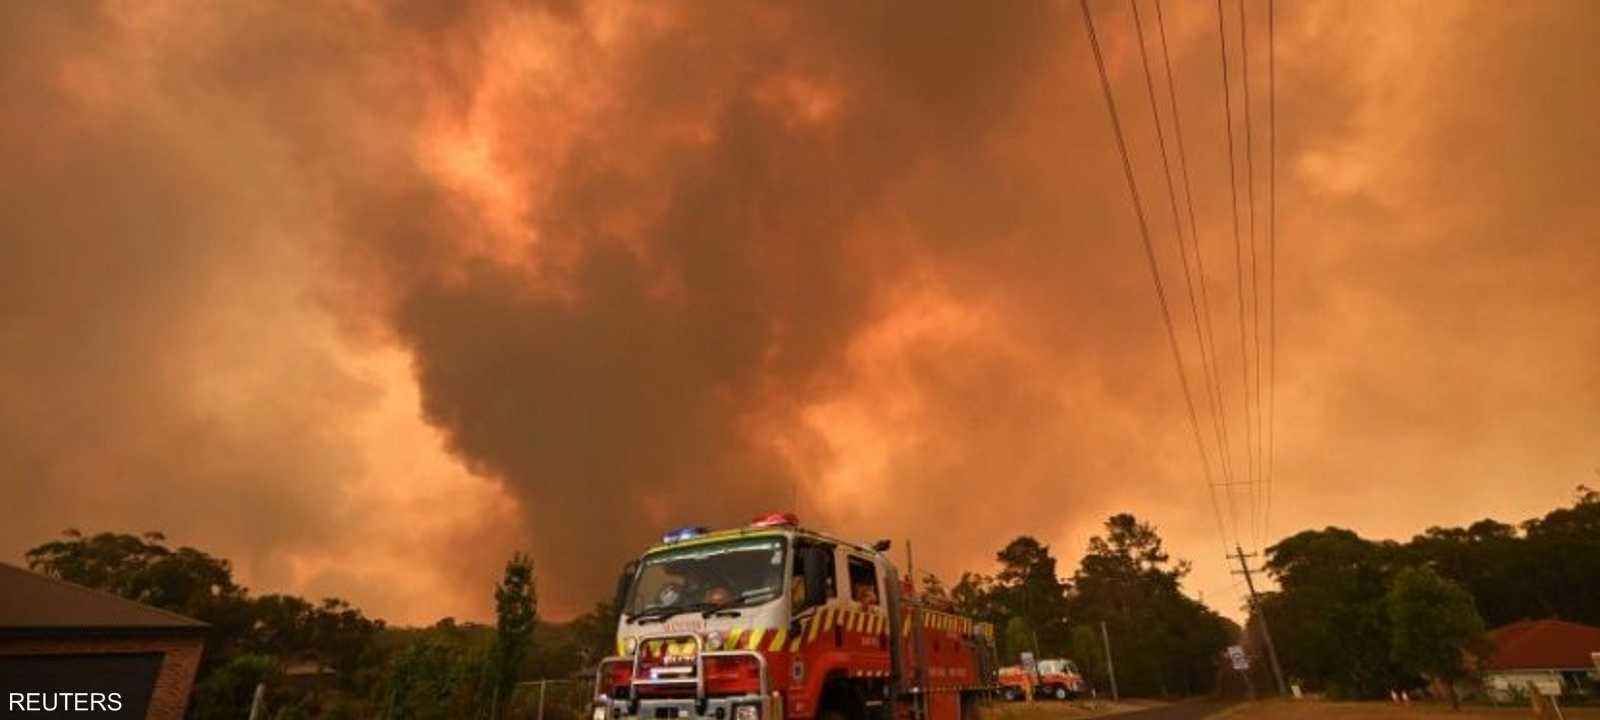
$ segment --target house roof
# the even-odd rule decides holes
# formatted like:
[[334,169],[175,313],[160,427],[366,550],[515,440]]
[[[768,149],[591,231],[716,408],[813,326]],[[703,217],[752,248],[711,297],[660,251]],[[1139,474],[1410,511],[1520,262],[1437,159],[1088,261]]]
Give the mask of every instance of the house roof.
[[62,629],[123,630],[200,630],[209,627],[204,623],[188,617],[139,603],[114,595],[52,578],[4,563],[0,563],[0,630],[28,630],[32,631]]
[[1481,667],[1488,670],[1550,669],[1588,669],[1594,667],[1590,653],[1600,652],[1600,628],[1556,620],[1522,621],[1491,630],[1488,635],[1492,650]]

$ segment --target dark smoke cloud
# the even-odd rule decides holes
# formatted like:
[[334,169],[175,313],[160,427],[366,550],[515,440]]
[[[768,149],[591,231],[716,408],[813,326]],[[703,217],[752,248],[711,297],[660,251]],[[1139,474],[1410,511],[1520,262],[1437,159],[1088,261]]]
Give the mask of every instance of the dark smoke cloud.
[[[1193,588],[1216,594],[1218,541],[1075,4],[557,4],[338,4],[208,10],[162,4],[0,8],[4,212],[0,212],[0,464],[11,523],[0,538],[18,551],[66,525],[156,528],[235,557],[253,584],[343,594],[404,621],[486,613],[486,588],[513,547],[533,549],[547,614],[575,613],[602,593],[617,565],[668,526],[731,523],[797,502],[806,522],[862,539],[914,537],[919,565],[947,575],[983,565],[1012,534],[1035,532],[1070,558],[1104,515],[1129,508],[1155,521],[1199,568]],[[1296,5],[1279,8],[1280,384],[1275,528],[1338,523],[1388,535],[1491,513],[1513,518],[1552,504],[1594,464],[1600,392],[1593,187],[1597,138],[1581,69],[1593,65],[1588,4],[1548,4],[1505,13],[1481,7]],[[1167,10],[1236,449],[1241,436],[1231,237],[1214,10],[1197,3]],[[1132,28],[1125,5],[1094,3],[1169,288],[1182,287]],[[1265,85],[1259,43],[1251,66],[1258,114]],[[1264,38],[1264,7],[1250,3],[1252,40]],[[1504,497],[1513,479],[1532,489],[1514,501]],[[1195,358],[1186,310],[1178,334]]]

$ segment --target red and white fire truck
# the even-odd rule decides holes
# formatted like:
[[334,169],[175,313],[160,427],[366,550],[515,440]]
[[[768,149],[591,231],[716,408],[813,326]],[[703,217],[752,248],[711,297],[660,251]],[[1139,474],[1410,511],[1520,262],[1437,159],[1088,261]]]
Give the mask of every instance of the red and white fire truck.
[[885,555],[889,541],[863,546],[799,527],[793,514],[777,513],[760,517],[747,527],[715,532],[696,527],[673,531],[624,570],[617,587],[618,625],[616,656],[605,658],[597,668],[593,720],[973,720],[977,701],[997,691],[993,627],[932,608],[912,591]]
[[1030,688],[1034,696],[1066,700],[1074,698],[1086,691],[1086,685],[1075,664],[1070,660],[1058,658],[1038,660],[1031,678],[1026,669],[1020,665],[1001,667],[998,673],[998,681],[1002,688],[1002,695],[1009,700],[1024,700]]

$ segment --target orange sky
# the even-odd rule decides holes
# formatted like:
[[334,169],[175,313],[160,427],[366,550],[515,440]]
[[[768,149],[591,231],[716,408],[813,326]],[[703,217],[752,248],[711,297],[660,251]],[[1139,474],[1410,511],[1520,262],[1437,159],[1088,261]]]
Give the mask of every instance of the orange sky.
[[[0,5],[0,364],[0,556],[13,559],[62,530],[156,531],[228,558],[253,591],[342,596],[395,623],[487,617],[498,568],[516,548],[535,556],[543,615],[566,618],[604,595],[619,564],[670,525],[735,523],[791,501],[808,524],[860,539],[912,538],[920,565],[947,576],[988,567],[994,551],[1019,532],[1041,536],[1070,567],[1106,515],[1126,509],[1156,524],[1178,556],[1196,561],[1188,590],[1233,613],[1241,590],[1220,559],[1224,536],[1254,548],[1297,528],[1339,525],[1386,538],[1490,516],[1515,522],[1561,504],[1600,467],[1600,202],[1600,134],[1590,82],[1600,7],[1588,2],[1279,2],[1277,17],[1278,334],[1275,467],[1270,519],[1241,492],[1220,533],[1204,485],[1077,3],[809,3],[791,7],[567,1],[442,4],[342,0],[291,9],[156,2]],[[1244,418],[1216,6],[1167,1],[1165,11],[1236,466],[1242,467]],[[1201,374],[1128,4],[1092,2],[1195,389]],[[1247,0],[1258,243],[1266,229],[1266,6]],[[1237,4],[1226,2],[1236,112],[1242,107]],[[1153,2],[1139,6],[1155,44]]]

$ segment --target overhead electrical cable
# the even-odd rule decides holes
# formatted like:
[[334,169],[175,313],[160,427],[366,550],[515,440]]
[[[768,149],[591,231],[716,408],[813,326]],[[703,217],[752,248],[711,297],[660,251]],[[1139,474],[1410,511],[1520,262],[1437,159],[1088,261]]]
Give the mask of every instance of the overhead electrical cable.
[[[1203,333],[1199,302],[1196,295],[1188,253],[1185,247],[1183,225],[1167,147],[1162,127],[1146,45],[1146,39],[1137,0],[1131,2],[1149,103],[1154,122],[1179,253],[1182,263],[1184,283],[1190,310],[1211,412],[1212,427],[1218,448],[1225,482],[1231,485],[1233,480],[1226,442],[1221,423],[1220,400],[1215,381],[1215,359],[1208,351]],[[1190,243],[1196,242],[1191,236]]]
[[[1172,70],[1170,49],[1165,28],[1161,0],[1155,0],[1155,9],[1164,65],[1168,81],[1167,86],[1183,184],[1190,231],[1190,244],[1193,250],[1200,290],[1201,314],[1204,320],[1204,339],[1210,356],[1213,370],[1210,379],[1221,434],[1224,460],[1231,470],[1232,443],[1230,437],[1227,406],[1221,383],[1221,370],[1218,364],[1213,316],[1210,306],[1208,285],[1197,222],[1182,122],[1175,90],[1175,77]],[[1231,483],[1236,482],[1230,473],[1225,481]]]
[[1235,252],[1235,270],[1240,348],[1240,360],[1244,401],[1245,436],[1244,447],[1246,459],[1247,483],[1253,492],[1255,480],[1254,454],[1251,450],[1252,424],[1249,359],[1245,305],[1243,257],[1243,240],[1240,230],[1236,152],[1233,134],[1230,79],[1223,0],[1217,0],[1218,24],[1220,44],[1230,181],[1230,192]]
[[1265,479],[1266,504],[1264,514],[1264,531],[1270,541],[1270,519],[1274,478],[1275,452],[1275,414],[1277,341],[1276,302],[1276,145],[1275,0],[1268,0],[1268,19],[1269,127],[1269,192],[1268,271],[1269,284],[1268,301],[1269,314],[1268,329],[1269,358],[1266,456]]
[[1087,0],[1080,0],[1093,53],[1112,123],[1116,143],[1121,159],[1145,254],[1154,285],[1173,359],[1186,405],[1189,422],[1201,463],[1212,506],[1225,547],[1226,535],[1221,512],[1216,501],[1215,481],[1199,427],[1199,423],[1174,327],[1164,286],[1159,271],[1127,147],[1092,15]]
[[1261,527],[1259,519],[1265,482],[1264,477],[1262,376],[1260,308],[1261,304],[1256,233],[1257,207],[1254,201],[1253,125],[1252,127],[1248,23],[1244,0],[1238,0],[1241,58],[1242,86],[1244,103],[1243,112],[1245,135],[1247,205],[1249,214],[1248,237],[1252,323],[1252,336],[1255,427],[1253,451],[1257,470],[1256,483],[1252,488],[1253,513],[1257,516],[1254,549],[1259,549]]

